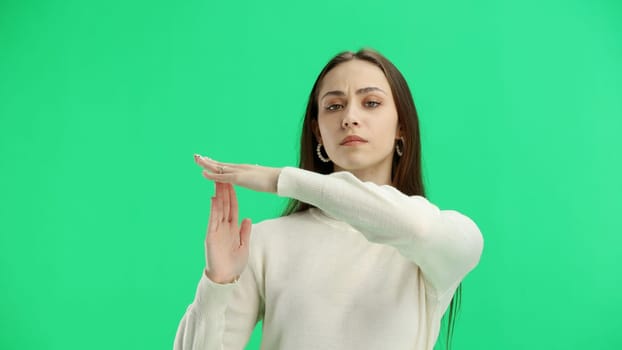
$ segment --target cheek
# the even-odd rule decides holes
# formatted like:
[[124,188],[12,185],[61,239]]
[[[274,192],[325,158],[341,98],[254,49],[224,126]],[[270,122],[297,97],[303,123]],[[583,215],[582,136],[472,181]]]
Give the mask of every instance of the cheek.
[[388,116],[388,118],[382,120],[379,118],[373,121],[369,126],[370,130],[376,130],[375,135],[383,139],[387,139],[387,141],[393,142],[394,137],[395,138],[398,128],[397,118],[393,116]]
[[318,118],[318,128],[323,139],[327,139],[325,140],[331,139],[332,135],[334,132],[335,128],[335,124],[334,119],[328,118]]

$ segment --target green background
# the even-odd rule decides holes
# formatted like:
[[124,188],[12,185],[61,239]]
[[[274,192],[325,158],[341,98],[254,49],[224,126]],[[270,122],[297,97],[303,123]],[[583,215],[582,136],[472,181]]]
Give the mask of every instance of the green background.
[[[328,59],[339,51],[373,47],[386,55],[403,72],[411,87],[421,119],[424,174],[430,200],[444,209],[458,209],[478,222],[486,242],[480,265],[464,280],[463,305],[456,328],[454,349],[622,349],[620,326],[622,295],[620,205],[622,170],[622,3],[618,1],[364,1],[266,2],[184,1],[0,1],[0,349],[170,349],[178,323],[192,299],[204,264],[203,245],[212,187],[191,159],[195,151],[223,161],[279,166],[296,165],[299,131],[306,100],[314,79]],[[239,189],[242,215],[257,221],[276,216],[284,204],[283,198]],[[255,331],[249,349],[259,349],[260,333]]]

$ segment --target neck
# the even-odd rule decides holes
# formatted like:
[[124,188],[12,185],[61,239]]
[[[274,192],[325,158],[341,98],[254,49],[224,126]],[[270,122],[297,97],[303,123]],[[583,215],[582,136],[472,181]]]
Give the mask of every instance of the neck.
[[351,173],[360,180],[364,182],[368,181],[374,183],[378,185],[392,185],[391,178],[391,167],[374,167],[362,169],[344,169],[335,164],[334,165],[334,172],[343,171],[347,171]]

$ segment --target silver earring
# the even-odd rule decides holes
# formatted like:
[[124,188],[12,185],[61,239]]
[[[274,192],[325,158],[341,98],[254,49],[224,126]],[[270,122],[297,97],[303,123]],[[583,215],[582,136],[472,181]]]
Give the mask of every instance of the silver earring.
[[321,152],[322,143],[318,143],[316,150],[316,152],[318,157],[321,161],[326,163],[331,161],[330,158],[326,157],[323,156]]
[[[403,151],[399,146],[398,142],[396,141],[395,146],[396,152],[400,158],[403,154]],[[404,139],[405,138],[401,137],[397,140],[401,140],[402,142],[402,147],[404,147],[405,143]]]

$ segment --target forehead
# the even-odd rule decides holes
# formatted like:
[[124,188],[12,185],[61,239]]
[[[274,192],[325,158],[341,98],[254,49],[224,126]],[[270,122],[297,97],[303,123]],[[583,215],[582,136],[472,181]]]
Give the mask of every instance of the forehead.
[[355,59],[338,65],[326,74],[323,79],[319,91],[321,97],[325,91],[339,90],[348,93],[348,89],[354,91],[361,88],[368,87],[378,87],[390,94],[390,87],[387,78],[379,67],[369,62],[357,59]]

